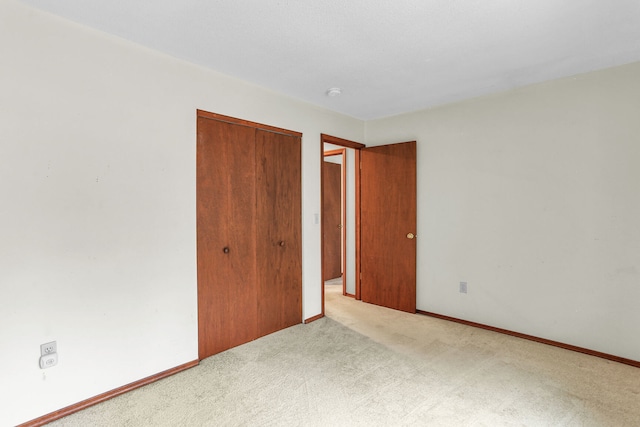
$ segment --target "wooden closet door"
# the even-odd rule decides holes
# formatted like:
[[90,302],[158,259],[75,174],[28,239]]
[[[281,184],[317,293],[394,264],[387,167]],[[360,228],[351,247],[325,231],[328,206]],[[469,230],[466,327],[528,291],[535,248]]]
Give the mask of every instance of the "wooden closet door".
[[199,359],[204,358],[252,340],[257,337],[256,300],[256,249],[255,236],[256,232],[255,191],[255,128],[198,117],[197,156],[197,241]]
[[257,303],[258,335],[262,336],[302,322],[302,315],[301,189],[301,138],[268,131],[258,130],[256,134],[256,215],[258,219],[258,227],[256,231],[257,283]]

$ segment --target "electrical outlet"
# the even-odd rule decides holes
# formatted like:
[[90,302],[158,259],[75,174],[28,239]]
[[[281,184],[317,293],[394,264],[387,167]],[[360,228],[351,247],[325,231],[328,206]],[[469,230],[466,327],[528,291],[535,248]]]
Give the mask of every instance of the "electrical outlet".
[[41,369],[45,369],[54,366],[58,363],[58,354],[56,353],[52,353],[44,355],[40,358],[39,364]]
[[49,355],[50,354],[57,353],[57,345],[56,341],[52,341],[54,342],[44,343],[46,344],[41,344],[40,349],[41,347],[41,356]]
[[467,282],[460,282],[459,285],[459,292],[462,293],[467,293]]

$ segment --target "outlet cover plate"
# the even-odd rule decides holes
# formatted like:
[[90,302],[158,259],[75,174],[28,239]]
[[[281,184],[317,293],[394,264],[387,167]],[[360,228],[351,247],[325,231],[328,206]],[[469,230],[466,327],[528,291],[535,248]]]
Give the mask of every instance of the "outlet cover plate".
[[50,354],[57,353],[57,343],[56,341],[52,341],[52,342],[41,344],[40,349],[41,347],[41,356],[49,355]]
[[54,366],[57,365],[58,361],[58,357],[57,353],[51,353],[41,356],[39,363],[41,369],[46,369]]

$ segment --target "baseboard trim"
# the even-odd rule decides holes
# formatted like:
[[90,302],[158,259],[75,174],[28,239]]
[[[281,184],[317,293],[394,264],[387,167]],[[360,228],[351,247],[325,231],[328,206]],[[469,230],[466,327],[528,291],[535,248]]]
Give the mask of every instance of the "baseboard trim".
[[321,313],[317,315],[312,317],[305,320],[304,321],[305,324],[307,324],[317,320],[324,317],[324,315],[325,314]]
[[199,364],[199,360],[189,362],[129,384],[104,393],[45,415],[36,419],[21,424],[16,427],[33,427],[42,426],[53,421],[57,420],[66,416],[107,400],[157,381],[193,367]]
[[452,317],[435,313],[417,310],[417,313],[428,316],[454,322],[466,325],[512,336],[533,341],[540,343],[557,347],[597,357],[624,364],[640,368],[640,361],[625,358],[564,343],[508,330]]

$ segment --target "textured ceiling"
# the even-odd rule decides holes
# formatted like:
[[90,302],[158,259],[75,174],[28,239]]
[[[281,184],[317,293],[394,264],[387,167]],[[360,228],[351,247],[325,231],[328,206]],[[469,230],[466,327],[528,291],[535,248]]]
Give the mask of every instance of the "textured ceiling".
[[[353,117],[368,120],[420,109],[529,84],[640,60],[640,0],[264,0],[21,0],[25,3],[183,59]],[[341,87],[342,96],[326,97],[326,90],[332,87]]]

